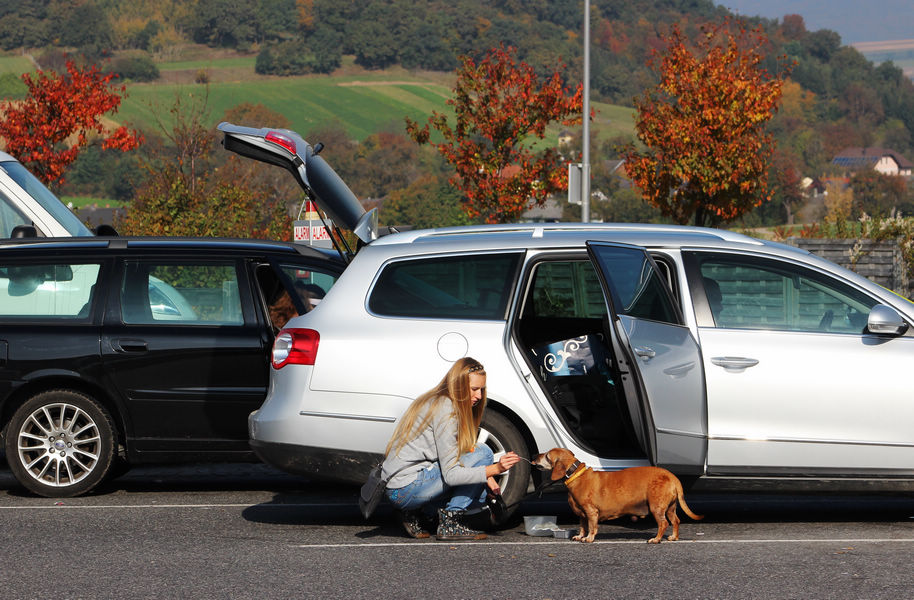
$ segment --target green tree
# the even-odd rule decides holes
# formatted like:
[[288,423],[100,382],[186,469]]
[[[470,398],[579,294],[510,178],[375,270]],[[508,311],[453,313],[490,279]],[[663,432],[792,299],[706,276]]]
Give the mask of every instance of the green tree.
[[446,180],[434,175],[424,175],[411,182],[404,188],[392,191],[388,199],[383,203],[380,213],[384,224],[390,226],[409,226],[413,228],[434,228],[469,224],[470,220],[463,209],[459,191],[453,188]]
[[178,96],[170,110],[172,122],[158,121],[161,132],[168,143],[144,165],[148,173],[145,184],[138,192],[118,230],[128,235],[172,235],[246,237],[290,240],[292,228],[286,199],[272,193],[272,188],[258,187],[258,180],[250,175],[251,161],[230,155],[221,163],[212,159],[211,152],[216,146],[216,132],[204,124],[208,113],[208,93],[200,96],[193,96],[187,101]]

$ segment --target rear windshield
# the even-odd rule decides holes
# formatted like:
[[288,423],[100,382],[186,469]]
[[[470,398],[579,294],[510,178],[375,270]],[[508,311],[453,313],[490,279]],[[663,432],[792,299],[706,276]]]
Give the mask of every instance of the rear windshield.
[[421,318],[476,320],[505,320],[508,303],[515,284],[517,271],[521,257],[519,253],[480,254],[417,259],[390,263],[382,271],[369,297],[369,309],[377,315]]

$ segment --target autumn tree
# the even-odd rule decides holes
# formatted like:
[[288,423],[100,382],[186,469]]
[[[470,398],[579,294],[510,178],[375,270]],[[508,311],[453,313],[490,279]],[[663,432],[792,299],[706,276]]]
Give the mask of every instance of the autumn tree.
[[[489,51],[478,65],[471,57],[462,57],[452,98],[447,101],[456,114],[453,128],[446,115],[436,112],[423,127],[407,118],[407,131],[418,144],[431,143],[456,171],[449,181],[466,195],[465,210],[470,218],[480,218],[488,223],[515,221],[527,208],[543,204],[549,196],[567,188],[567,171],[556,149],[533,150],[531,140],[544,138],[546,125],[557,120],[567,125],[579,122],[582,109],[581,85],[572,93],[564,86],[560,70],[541,83],[533,68],[522,61],[518,62],[515,49],[500,47]],[[430,125],[444,140],[439,143],[431,141]]]
[[6,151],[19,159],[38,177],[48,184],[62,182],[67,168],[88,144],[93,134],[101,138],[103,149],[113,148],[126,151],[137,147],[143,138],[123,125],[112,130],[103,120],[103,115],[116,112],[125,93],[125,87],[111,84],[113,74],[101,74],[95,66],[81,68],[69,59],[66,63],[66,74],[38,70],[34,77],[27,73],[21,76],[28,89],[28,95],[22,100],[0,102],[0,136],[5,142]]
[[776,109],[789,68],[784,58],[777,58],[778,71],[773,75],[763,68],[767,39],[761,29],[747,30],[742,23],[727,21],[721,24],[704,26],[697,42],[692,46],[679,28],[674,26],[666,39],[666,50],[655,53],[649,64],[659,72],[660,82],[634,101],[637,109],[636,130],[645,151],[630,146],[625,153],[627,171],[648,201],[677,223],[714,226],[733,220],[770,198],[766,173],[775,142],[764,126]]

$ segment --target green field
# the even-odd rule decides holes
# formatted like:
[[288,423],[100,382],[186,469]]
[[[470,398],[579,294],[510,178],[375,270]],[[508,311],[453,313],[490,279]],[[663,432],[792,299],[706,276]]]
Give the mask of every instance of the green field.
[[[227,110],[243,102],[259,103],[285,116],[292,123],[291,128],[303,135],[328,124],[337,123],[342,124],[353,139],[360,140],[386,127],[404,131],[404,116],[424,122],[434,109],[445,113],[451,89],[437,82],[417,80],[411,81],[391,80],[379,74],[357,77],[306,77],[271,79],[255,82],[214,83],[209,85],[209,124],[214,125],[221,121]],[[186,104],[192,96],[200,97],[207,92],[202,85],[135,84],[128,87],[128,95],[115,119],[130,123],[134,126],[151,130],[155,128],[155,115],[166,116],[179,95]],[[592,128],[595,137],[609,137],[633,133],[633,109],[593,102],[596,113]],[[554,145],[562,126],[554,125],[548,129],[548,141]]]
[[256,61],[256,56],[249,57],[240,57],[227,59],[199,60],[193,60],[169,62],[162,62],[155,64],[160,71],[190,70],[194,70],[210,68],[249,68],[253,73]]
[[0,56],[0,74],[5,73],[13,73],[17,75],[28,72],[32,72],[34,69],[34,65],[27,57],[19,55],[9,55],[5,56]]
[[[292,124],[292,129],[303,134],[334,121],[342,123],[352,138],[360,140],[392,124],[402,129],[404,116],[422,120],[434,110],[443,110],[450,90],[442,85],[425,81],[398,82],[386,80],[382,74],[357,78],[307,77],[265,79],[260,81],[213,83],[209,85],[208,105],[211,125],[218,124],[228,109],[245,102],[259,103],[285,116]],[[155,114],[166,116],[179,95],[185,103],[192,95],[198,98],[206,93],[205,87],[198,85],[135,84],[128,87],[128,97],[122,104],[116,119],[144,129],[155,129]]]
[[92,205],[96,205],[100,207],[121,207],[126,204],[122,201],[92,197],[72,196],[61,196],[60,199],[64,204],[68,205],[72,204],[73,208],[77,209]]
[[[367,72],[344,76],[260,77],[253,73],[255,57],[235,57],[231,58],[189,60],[157,64],[163,73],[204,69],[232,70],[241,73],[240,81],[217,81],[209,84],[207,125],[214,126],[222,120],[227,110],[244,102],[259,103],[284,116],[292,123],[291,128],[305,136],[315,129],[334,123],[342,125],[353,139],[361,140],[378,131],[388,128],[405,131],[404,116],[424,123],[433,110],[449,112],[446,101],[452,93],[447,78],[438,73],[424,79],[401,69],[388,72]],[[193,96],[199,99],[208,92],[204,85],[160,83],[128,83],[128,93],[114,119],[148,131],[157,131],[156,116],[169,124],[170,110],[179,96],[186,106]],[[595,139],[633,133],[633,112],[630,108],[593,103],[596,115],[591,128]],[[0,73],[9,72],[19,74],[34,69],[29,59],[20,55],[0,56]],[[546,144],[555,145],[562,125],[554,124],[548,128]],[[346,57],[345,71],[352,71],[351,57]]]

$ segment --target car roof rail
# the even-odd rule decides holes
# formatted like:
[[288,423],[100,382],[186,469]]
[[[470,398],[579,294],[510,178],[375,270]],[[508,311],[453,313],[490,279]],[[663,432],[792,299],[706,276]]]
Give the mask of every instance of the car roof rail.
[[761,241],[744,234],[728,230],[693,226],[658,224],[626,223],[580,223],[561,222],[557,223],[522,223],[460,226],[420,230],[413,230],[401,233],[397,237],[401,243],[443,236],[503,233],[528,233],[535,238],[541,238],[547,232],[561,233],[598,232],[616,231],[621,232],[665,233],[686,234],[700,234],[706,236],[713,236],[725,241],[737,242],[756,245],[763,244]]

